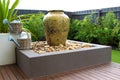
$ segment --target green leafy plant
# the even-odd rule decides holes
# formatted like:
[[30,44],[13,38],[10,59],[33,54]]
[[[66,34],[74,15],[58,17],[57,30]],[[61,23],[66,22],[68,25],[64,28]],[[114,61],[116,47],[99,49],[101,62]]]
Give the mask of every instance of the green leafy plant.
[[[76,19],[71,19],[70,22],[70,27],[68,35],[68,39],[75,39],[74,37],[78,34],[76,33],[81,29],[79,29],[81,25],[81,21]],[[78,39],[76,39],[76,40],[77,40]]]
[[100,26],[97,30],[98,34],[97,32],[97,36],[99,43],[105,45],[109,45],[109,41],[112,40],[111,33],[112,29],[110,29],[106,27],[102,27]]
[[0,0],[0,33],[5,33],[9,32],[9,30],[7,26],[3,24],[3,19],[7,18],[9,21],[13,20],[15,17],[17,12],[14,12],[15,9],[19,2],[19,0],[15,0],[15,1],[12,5],[10,9],[9,8],[10,4],[10,0]]
[[26,28],[29,32],[30,30],[30,32],[32,35],[32,41],[38,41],[44,39],[45,35],[44,37],[44,34],[43,21],[44,13],[40,13],[36,14],[25,14],[17,16],[21,19],[21,22],[23,23],[25,30]]
[[112,47],[118,46],[119,41],[118,36],[118,35],[120,31],[120,21],[116,19],[118,18],[115,17],[115,14],[113,12],[109,12],[104,16],[102,18],[101,23],[100,27],[101,26],[98,30],[98,34],[96,35],[98,35],[98,39],[100,43],[100,44],[109,45],[114,46]]
[[85,16],[85,17],[81,23],[81,26],[78,27],[80,27],[76,35],[75,34],[75,39],[82,41],[88,42],[92,42],[96,35],[94,34],[94,30],[96,27],[95,22],[94,24],[94,19],[93,14],[92,14]]
[[[100,19],[100,17],[99,20],[102,20],[98,22],[101,24],[98,24],[97,22],[97,24],[93,21],[95,21],[94,18],[93,14],[85,16],[86,17],[82,20],[71,20],[70,30],[69,33],[69,37],[67,38],[72,39],[82,41],[95,43],[100,44],[112,46],[114,48],[116,48],[120,50],[120,21],[118,20],[113,12],[108,12],[107,14]],[[97,18],[95,18],[97,19],[99,19]]]
[[109,12],[104,16],[102,17],[101,24],[103,27],[107,27],[112,28],[116,25],[114,23],[116,19],[116,18],[115,14],[113,12]]
[[111,46],[112,44],[114,47],[114,45],[118,47],[119,51],[120,49],[119,50],[120,46],[120,21],[116,19],[114,22],[114,26],[115,25],[113,29],[112,28],[111,36],[113,37],[112,42]]

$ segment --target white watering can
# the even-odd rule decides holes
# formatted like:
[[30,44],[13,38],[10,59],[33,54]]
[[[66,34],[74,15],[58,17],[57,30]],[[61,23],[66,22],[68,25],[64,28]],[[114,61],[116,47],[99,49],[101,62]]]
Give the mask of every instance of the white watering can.
[[15,40],[13,36],[9,36],[8,39],[10,41],[14,42],[14,43],[17,47],[19,49],[30,49],[31,47],[31,35],[30,34],[26,32],[22,32],[16,42],[16,40]]
[[9,27],[10,31],[10,32],[19,34],[20,32],[21,34],[22,28],[22,23],[18,20],[13,20],[13,21],[9,23],[8,19],[4,19],[3,22],[5,24]]

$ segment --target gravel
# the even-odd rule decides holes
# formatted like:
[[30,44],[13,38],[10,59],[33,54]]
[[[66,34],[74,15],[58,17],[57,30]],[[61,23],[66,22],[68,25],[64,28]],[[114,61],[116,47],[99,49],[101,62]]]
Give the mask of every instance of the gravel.
[[57,46],[52,46],[48,45],[46,41],[35,41],[37,42],[33,42],[32,45],[32,50],[35,52],[40,54],[41,53],[52,52],[64,50],[71,50],[85,48],[89,48],[92,46],[88,43],[82,43],[82,44],[70,41],[66,41],[66,45],[59,44],[61,45]]

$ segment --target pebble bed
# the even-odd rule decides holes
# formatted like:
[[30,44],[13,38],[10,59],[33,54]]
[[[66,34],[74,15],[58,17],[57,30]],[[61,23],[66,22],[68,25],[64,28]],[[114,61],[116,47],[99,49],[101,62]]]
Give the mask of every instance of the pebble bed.
[[71,50],[83,48],[89,48],[92,46],[88,43],[82,43],[82,44],[70,41],[66,41],[66,45],[59,44],[61,45],[57,46],[52,46],[48,45],[46,41],[35,41],[37,42],[33,42],[32,45],[32,50],[35,52],[40,54],[41,53],[52,52],[64,50]]

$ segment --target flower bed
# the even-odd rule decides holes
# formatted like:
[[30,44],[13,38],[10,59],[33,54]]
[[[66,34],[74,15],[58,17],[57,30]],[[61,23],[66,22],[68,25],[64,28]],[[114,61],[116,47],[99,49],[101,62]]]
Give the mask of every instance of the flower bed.
[[[111,48],[110,46],[106,46],[94,44],[90,44],[92,45],[92,47],[86,48],[82,48],[71,50],[65,50],[53,52],[47,52],[43,54],[39,54],[35,52],[32,50],[18,50],[18,49],[16,50],[17,62],[18,66],[30,77],[35,77],[48,75],[62,72],[67,71],[84,67],[92,66],[101,64],[108,63],[111,61]],[[83,44],[85,42],[82,42],[72,41],[75,42],[79,44]]]

